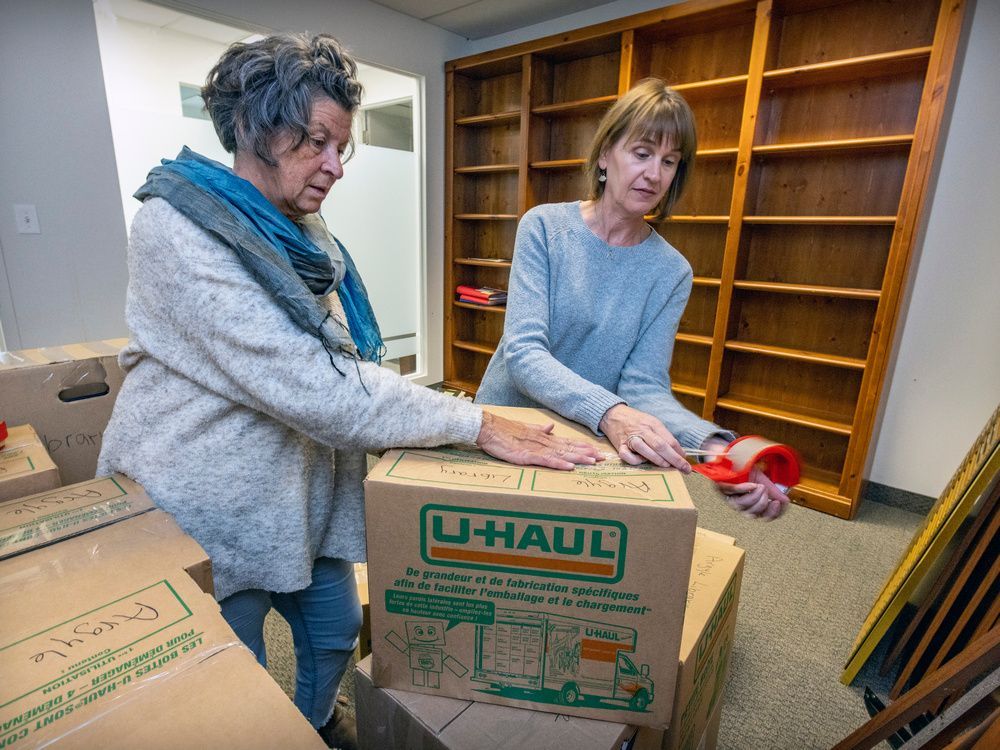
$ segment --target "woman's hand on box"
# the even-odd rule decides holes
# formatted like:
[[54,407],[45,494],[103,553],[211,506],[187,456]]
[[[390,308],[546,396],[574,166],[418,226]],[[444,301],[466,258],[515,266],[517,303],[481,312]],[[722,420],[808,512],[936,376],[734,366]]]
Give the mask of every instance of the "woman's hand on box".
[[728,496],[727,501],[731,507],[748,517],[772,520],[780,516],[784,511],[789,502],[788,496],[779,488],[757,467],[750,471],[749,481],[737,484],[717,483],[718,488]]
[[559,437],[552,434],[554,423],[542,426],[528,424],[504,418],[484,410],[482,426],[475,445],[492,456],[514,464],[542,466],[555,469],[570,470],[577,464],[592,465],[604,458],[597,446],[587,442]]
[[673,435],[656,417],[623,404],[618,404],[608,409],[602,418],[599,427],[617,449],[619,457],[628,464],[636,465],[647,461],[664,468],[675,468],[684,473],[692,471],[681,445]]

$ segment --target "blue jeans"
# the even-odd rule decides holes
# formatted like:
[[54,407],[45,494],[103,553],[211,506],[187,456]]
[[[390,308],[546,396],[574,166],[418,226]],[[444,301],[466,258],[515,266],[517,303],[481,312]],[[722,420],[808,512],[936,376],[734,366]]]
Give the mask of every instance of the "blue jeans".
[[320,557],[314,563],[311,583],[306,589],[292,593],[276,593],[259,590],[245,590],[229,596],[220,603],[223,616],[239,637],[255,654],[259,663],[266,668],[266,654],[263,633],[264,618],[272,606],[286,619],[291,627],[297,663],[295,704],[316,729],[325,725],[331,716],[341,679],[355,650],[362,621],[362,611],[358,596],[352,562]]

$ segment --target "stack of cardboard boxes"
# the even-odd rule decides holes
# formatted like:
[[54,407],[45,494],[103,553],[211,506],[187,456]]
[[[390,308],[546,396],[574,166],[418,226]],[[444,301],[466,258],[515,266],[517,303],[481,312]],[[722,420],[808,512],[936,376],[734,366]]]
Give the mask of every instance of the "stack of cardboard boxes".
[[[115,341],[89,345],[3,354],[0,358],[0,414],[12,426],[0,457],[0,711],[0,748],[32,748],[56,743],[67,748],[176,748],[180,747],[323,748],[324,743],[224,621],[212,594],[211,564],[205,552],[133,482],[122,476],[93,478],[103,432],[122,376],[114,359]],[[64,481],[82,480],[60,488],[60,473]]]
[[[360,651],[355,687],[361,740],[367,748],[474,748],[523,744],[549,748],[711,749],[715,744],[741,581],[743,554],[730,539],[696,529],[696,512],[677,472],[607,462],[571,473],[512,466],[471,450],[390,450],[366,481],[369,566],[356,572],[364,594],[371,594]],[[211,564],[202,550],[127,477],[93,477],[102,436],[122,377],[115,358],[120,341],[0,354],[0,415],[12,428],[0,457],[0,703],[0,748],[28,748],[55,742],[68,747],[322,747],[322,742],[222,619],[212,595]],[[494,409],[524,422],[556,422],[558,434],[594,440],[579,427],[539,410]]]
[[[696,513],[678,472],[624,465],[614,460],[570,473],[506,465],[473,450],[391,450],[367,477],[366,492],[373,657],[359,666],[356,680],[361,741],[365,747],[476,748],[502,737],[504,747],[523,742],[545,747],[590,748],[690,748],[714,746],[741,579],[743,554],[729,539],[696,530]],[[539,410],[495,409],[506,416],[530,422],[557,422],[557,433],[593,440],[577,426]]]

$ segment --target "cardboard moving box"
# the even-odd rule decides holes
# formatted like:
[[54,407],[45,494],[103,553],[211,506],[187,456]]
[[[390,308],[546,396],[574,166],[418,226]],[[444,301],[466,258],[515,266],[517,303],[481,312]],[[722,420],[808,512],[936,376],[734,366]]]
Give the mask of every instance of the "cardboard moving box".
[[[471,450],[390,450],[368,476],[365,484],[370,586],[374,685],[639,725],[666,727],[671,716],[683,613],[697,515],[678,472],[611,462],[567,472],[512,466]],[[507,410],[543,421],[553,417],[539,410]],[[558,429],[565,434],[582,434],[562,420]]]
[[0,415],[10,424],[30,423],[36,429],[52,459],[59,468],[63,483],[77,483],[94,477],[103,434],[124,376],[117,362],[118,351],[127,343],[127,338],[0,353]]
[[0,560],[146,512],[155,507],[152,501],[139,485],[123,476],[117,475],[99,478],[0,504]]
[[606,748],[636,750],[715,750],[721,717],[723,688],[728,672],[729,654],[735,623],[744,553],[733,545],[733,538],[698,528],[689,582],[675,698],[674,720],[666,733],[658,730],[538,712],[396,690],[377,688],[372,684],[370,659],[360,662],[354,677],[360,742],[363,748],[404,747],[414,750],[477,750],[485,746],[564,748],[571,750]]
[[57,741],[62,748],[176,748],[181,747],[324,748],[323,742],[222,619],[214,599],[203,593],[183,571],[160,568],[152,561],[133,559],[127,568],[97,564],[87,573],[45,581],[24,590],[15,607],[4,607],[0,619],[0,745],[5,748],[38,747]]
[[712,750],[715,746],[724,688],[728,674],[731,650],[734,636],[745,553],[741,548],[735,547],[731,538],[699,530],[696,538],[686,603],[685,622],[681,643],[680,660],[671,726],[663,738],[662,750]]
[[223,620],[214,598],[203,592],[186,571],[202,577],[209,569],[206,553],[161,511],[155,511],[0,562],[0,672],[0,747],[19,749],[57,744],[62,748],[152,748],[237,747],[264,750],[278,747],[319,750],[326,745]]
[[371,627],[369,593],[368,585],[367,564],[363,563],[355,563],[355,577],[359,599],[362,609],[362,624],[359,636],[359,640],[355,655],[357,662],[371,653]]
[[659,747],[658,740],[644,748],[629,744],[637,732],[636,727],[622,724],[404,691],[373,687],[370,656],[357,664],[355,672],[355,696],[360,747],[364,750],[381,750],[385,748],[405,748],[409,750],[479,750],[485,747],[502,748],[544,748],[548,750],[621,750],[626,746],[631,750],[652,750]]
[[0,502],[18,498],[56,488],[61,484],[59,471],[35,431],[30,424],[8,427],[8,437],[0,454]]

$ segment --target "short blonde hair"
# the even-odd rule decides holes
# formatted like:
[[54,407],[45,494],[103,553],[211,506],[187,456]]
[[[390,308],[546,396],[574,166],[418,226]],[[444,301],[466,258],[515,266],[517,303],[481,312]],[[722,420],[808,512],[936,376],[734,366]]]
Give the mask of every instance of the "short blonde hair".
[[598,200],[604,192],[604,183],[598,180],[601,172],[598,162],[602,155],[622,140],[646,139],[656,143],[668,142],[681,153],[681,159],[671,186],[655,209],[654,216],[656,220],[665,219],[681,196],[683,190],[692,173],[697,141],[693,111],[682,96],[657,78],[645,78],[618,100],[604,116],[593,139],[584,169],[591,200]]

